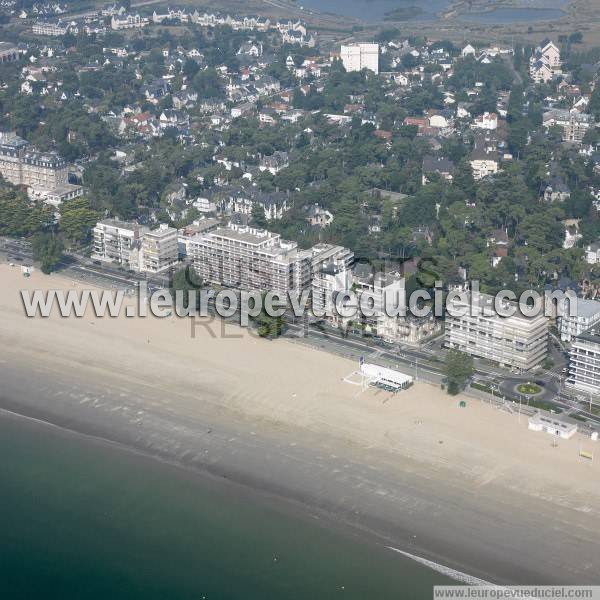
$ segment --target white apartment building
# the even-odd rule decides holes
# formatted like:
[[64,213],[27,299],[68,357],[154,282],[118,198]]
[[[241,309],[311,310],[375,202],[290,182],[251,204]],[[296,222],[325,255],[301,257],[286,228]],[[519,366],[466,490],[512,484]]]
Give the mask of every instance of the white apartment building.
[[[129,267],[132,256],[137,253],[141,242],[141,239],[147,228],[134,223],[125,222],[114,219],[107,219],[97,223],[93,230],[93,245],[92,258],[103,261],[115,263]],[[138,260],[137,256],[134,256],[134,263]]]
[[38,21],[32,25],[32,33],[37,35],[56,36],[61,36],[66,34],[69,29],[69,24],[60,22]]
[[571,342],[577,336],[597,325],[600,321],[600,302],[595,300],[576,298],[576,316],[570,316],[568,304],[566,301],[563,306],[562,315],[558,317],[558,327],[562,341]]
[[312,306],[314,314],[318,316],[324,314],[327,319],[339,325],[340,321],[335,309],[336,294],[350,291],[352,284],[352,272],[351,267],[354,260],[354,253],[350,250],[341,246],[326,244],[317,244],[312,249]]
[[470,295],[462,299],[456,298],[450,301],[454,311],[460,311],[461,316],[452,316],[449,311],[446,317],[445,346],[463,351],[475,357],[487,359],[520,372],[530,370],[542,363],[547,353],[548,323],[542,309],[536,317],[526,317],[517,309],[514,315],[505,317],[498,315],[494,310],[494,298],[481,293],[478,299],[474,298],[472,304]]
[[94,241],[93,246],[92,258],[121,265],[138,272],[160,273],[177,262],[179,256],[178,235],[178,230],[162,223],[156,230],[151,230],[136,223],[126,222],[113,219],[107,219],[97,223],[93,230]]
[[357,43],[348,45],[341,45],[340,56],[346,72],[360,71],[367,69],[375,73],[379,73],[379,45],[375,43]]
[[574,339],[570,352],[569,375],[566,383],[576,389],[589,394],[600,394],[600,334],[597,329],[593,329],[588,332],[581,334]]
[[144,232],[142,237],[140,259],[140,266],[139,270],[144,272],[157,273],[164,271],[173,265],[178,261],[179,252],[178,245],[178,230],[165,224],[161,224],[158,229]]
[[299,294],[305,289],[310,288],[312,272],[312,252],[308,250],[300,250],[296,242],[282,240],[280,235],[263,230],[231,224],[188,239],[187,251],[192,260],[197,274],[204,281],[246,291],[276,292],[282,296],[282,301],[288,293]]
[[116,30],[122,30],[129,29],[142,28],[149,24],[149,19],[145,17],[141,17],[138,13],[134,15],[128,14],[121,18],[113,15],[111,18],[111,29]]

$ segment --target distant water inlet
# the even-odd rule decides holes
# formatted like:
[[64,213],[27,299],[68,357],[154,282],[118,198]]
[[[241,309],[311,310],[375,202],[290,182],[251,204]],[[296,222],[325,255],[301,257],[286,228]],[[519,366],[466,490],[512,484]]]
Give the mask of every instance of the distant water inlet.
[[498,8],[484,12],[476,12],[460,14],[457,19],[485,24],[504,24],[522,22],[533,22],[557,20],[566,15],[562,10],[554,8]]
[[[452,2],[448,0],[432,0],[428,2],[423,2],[419,0],[302,0],[302,6],[306,9],[313,9],[320,12],[336,14],[354,18],[368,22],[424,20],[431,20],[451,8]],[[520,6],[510,7],[502,7],[485,11],[476,11],[459,14],[456,18],[460,20],[490,24],[496,23],[500,24],[554,20],[560,18],[566,14],[559,8],[566,4],[566,0],[549,0],[543,3],[523,2]]]

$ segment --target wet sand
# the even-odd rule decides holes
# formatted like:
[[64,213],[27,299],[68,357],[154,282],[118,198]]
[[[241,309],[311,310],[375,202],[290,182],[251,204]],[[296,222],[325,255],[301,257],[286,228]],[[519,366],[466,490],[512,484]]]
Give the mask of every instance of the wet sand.
[[229,324],[222,333],[220,322],[197,328],[192,338],[189,320],[175,318],[95,318],[91,313],[81,318],[26,318],[19,297],[19,289],[83,289],[83,284],[37,273],[25,280],[18,269],[0,264],[0,407],[84,433],[95,435],[171,462],[247,485],[296,508],[351,527],[382,542],[497,583],[599,583],[600,465],[579,458],[579,446],[592,451],[595,444],[578,436],[553,448],[551,436],[527,431],[527,421],[468,398],[466,409],[432,385],[418,384],[398,395],[352,386],[341,380],[357,367],[350,361],[285,340],[265,342]]

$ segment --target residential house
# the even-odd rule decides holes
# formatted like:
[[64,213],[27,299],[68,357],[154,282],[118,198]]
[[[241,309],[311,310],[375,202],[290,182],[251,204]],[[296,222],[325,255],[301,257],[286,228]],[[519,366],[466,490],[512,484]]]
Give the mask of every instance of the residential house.
[[328,210],[322,207],[317,203],[304,207],[306,214],[306,219],[309,223],[312,226],[324,228],[330,225],[334,218],[332,213]]
[[473,128],[487,130],[496,130],[498,126],[498,117],[496,113],[483,112],[485,113],[474,118],[473,125],[472,123]]
[[498,172],[499,166],[499,162],[498,153],[495,142],[482,138],[478,138],[475,143],[470,159],[470,163],[473,173],[473,177],[477,180],[481,179]]
[[289,165],[289,161],[287,152],[277,151],[272,155],[263,157],[259,164],[259,170],[262,172],[267,171],[274,175]]
[[453,162],[443,157],[438,157],[430,155],[426,155],[423,159],[422,168],[422,185],[425,185],[428,181],[427,175],[434,173],[449,181],[452,181],[455,168],[455,166]]

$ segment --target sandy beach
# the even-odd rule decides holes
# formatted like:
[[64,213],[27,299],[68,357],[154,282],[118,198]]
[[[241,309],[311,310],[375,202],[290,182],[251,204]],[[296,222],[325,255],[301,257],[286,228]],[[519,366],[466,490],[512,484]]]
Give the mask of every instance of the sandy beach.
[[[35,417],[84,433],[89,433],[191,468],[231,479],[313,512],[316,517],[331,518],[394,546],[493,582],[600,584],[600,446],[580,435],[554,446],[549,435],[527,431],[527,420],[467,397],[467,408],[459,408],[460,398],[447,396],[442,390],[421,382],[396,395],[372,389],[363,390],[342,380],[358,367],[350,361],[286,340],[264,341],[233,325],[203,323],[192,332],[189,318],[97,318],[90,312],[83,318],[26,318],[20,297],[20,289],[84,289],[84,284],[36,272],[26,280],[18,268],[0,264],[0,408]],[[594,462],[579,457],[580,448],[597,453]]]

